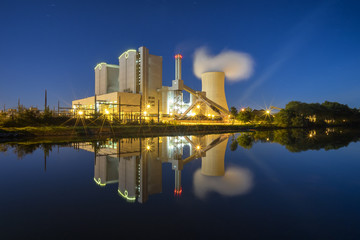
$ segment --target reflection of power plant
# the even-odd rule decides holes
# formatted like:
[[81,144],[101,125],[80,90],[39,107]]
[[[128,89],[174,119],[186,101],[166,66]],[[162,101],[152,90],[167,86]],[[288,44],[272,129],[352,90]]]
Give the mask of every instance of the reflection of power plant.
[[[196,91],[185,85],[181,72],[181,67],[182,55],[178,54],[175,57],[175,78],[172,82],[172,86],[162,86],[162,57],[150,54],[146,47],[141,47],[137,50],[131,49],[118,56],[118,64],[99,63],[94,69],[95,73],[95,95],[87,98],[72,101],[72,106],[74,114],[82,115],[86,117],[93,113],[100,113],[121,119],[127,119],[136,120],[143,117],[167,117],[179,119],[200,114],[209,117],[220,116],[223,118],[228,118],[229,114],[224,88],[224,80],[225,76],[223,72],[207,72],[202,74],[202,91]],[[183,91],[190,92],[190,103],[184,103],[183,98]]]
[[[77,145],[78,148],[95,152],[95,158],[94,179],[97,184],[101,186],[106,186],[107,184],[118,183],[118,193],[124,198],[132,202],[136,200],[141,203],[147,202],[149,195],[162,192],[162,163],[171,163],[175,178],[174,195],[181,195],[182,191],[181,182],[181,175],[184,165],[198,158],[202,158],[202,165],[201,170],[202,174],[209,176],[224,176],[224,159],[227,142],[229,135],[225,135],[215,135],[184,137],[162,137],[139,139],[121,139],[117,141],[108,141],[104,144],[83,144]],[[187,145],[190,149],[189,157],[184,157],[184,148]]]

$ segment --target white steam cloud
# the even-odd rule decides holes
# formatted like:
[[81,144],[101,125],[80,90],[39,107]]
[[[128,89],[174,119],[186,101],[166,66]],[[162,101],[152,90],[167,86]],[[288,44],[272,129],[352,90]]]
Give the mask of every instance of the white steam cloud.
[[237,81],[244,80],[250,77],[253,72],[253,67],[254,63],[250,55],[243,53],[229,50],[221,52],[221,53],[215,56],[210,55],[208,50],[204,47],[195,50],[194,63],[193,69],[195,75],[200,79],[202,73],[212,71],[220,71],[224,72],[227,80],[232,81]]
[[212,192],[215,192],[224,196],[233,196],[245,194],[250,191],[253,186],[253,178],[252,173],[248,169],[237,167],[231,167],[226,171],[224,176],[220,177],[215,177],[202,175],[200,169],[194,173],[194,192],[197,197],[201,199],[205,199],[208,194]]

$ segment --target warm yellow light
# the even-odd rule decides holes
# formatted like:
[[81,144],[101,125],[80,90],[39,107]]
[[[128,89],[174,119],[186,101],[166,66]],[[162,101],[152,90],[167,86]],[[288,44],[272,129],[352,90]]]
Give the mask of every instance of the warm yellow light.
[[245,110],[245,108],[242,108],[241,111],[244,112]]
[[170,116],[174,115],[172,114],[174,113],[170,113]]
[[150,145],[147,145],[146,148],[148,150],[152,149],[151,148]]
[[214,118],[214,115],[212,115],[212,118]]
[[142,113],[145,115],[147,115],[147,112],[145,111]]
[[79,115],[83,115],[83,111],[79,111],[78,113]]
[[198,110],[200,107],[200,105],[197,105]]
[[196,147],[197,150],[200,150],[201,148],[200,144],[199,146],[198,144]]
[[109,110],[107,109],[105,109],[105,114],[109,114]]
[[122,192],[118,189],[118,193],[125,199],[130,202],[134,202],[136,199],[136,197],[129,197],[128,195],[128,191],[126,190],[125,189],[124,193],[120,193]]
[[130,52],[136,52],[136,50],[134,49],[130,49],[120,55],[119,58],[120,59],[124,54],[126,59],[127,57],[128,59],[129,53]]
[[99,178],[98,177],[98,181],[95,177],[94,180],[98,185],[103,187],[106,186],[106,183],[101,183],[101,179]]
[[269,114],[270,114],[270,110],[266,110],[266,113]]
[[149,109],[150,108],[150,104],[149,103],[146,107]]

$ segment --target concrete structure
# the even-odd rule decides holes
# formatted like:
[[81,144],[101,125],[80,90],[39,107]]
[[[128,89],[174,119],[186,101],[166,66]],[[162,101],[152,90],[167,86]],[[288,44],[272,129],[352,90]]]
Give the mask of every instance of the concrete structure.
[[[228,107],[225,94],[224,84],[225,76],[224,72],[206,72],[201,75],[202,85],[202,91],[206,93],[206,97],[212,101],[216,103],[222,107],[227,110],[229,110]],[[213,110],[208,106],[207,106],[205,111],[205,115],[213,115],[218,113]]]
[[129,50],[119,56],[119,75],[118,77],[119,87],[118,91],[122,92],[137,93],[142,95],[142,102],[145,107],[150,105],[150,108],[146,111],[151,114],[157,114],[158,110],[157,111],[158,100],[161,101],[162,75],[162,58],[163,57],[149,54],[149,50],[145,47],[141,47],[137,50]]
[[118,91],[119,89],[118,76],[119,78],[119,66],[105,63],[103,62],[104,63],[100,63],[94,68],[95,74],[95,95],[100,95]]
[[[179,53],[175,57],[175,80],[172,81],[172,86],[166,89],[169,92],[165,95],[168,99],[167,109],[170,115],[173,114],[178,119],[183,119],[188,116],[194,116],[198,114],[205,114],[209,117],[213,118],[219,115],[224,119],[227,119],[231,116],[227,106],[224,88],[225,73],[221,72],[204,73],[202,83],[203,87],[203,91],[196,91],[185,85],[183,80],[181,78],[181,61],[182,57]],[[184,104],[182,97],[183,97],[182,93],[183,89],[191,94],[190,104]],[[209,91],[209,98],[206,91]]]
[[[104,107],[102,103],[106,102],[107,105],[119,103],[119,97],[121,98],[120,106],[116,109],[122,108],[123,114],[130,114],[130,112],[139,115],[142,108],[142,115],[154,115],[161,111],[162,97],[161,89],[162,87],[162,57],[150,54],[146,47],[140,47],[138,50],[130,49],[119,56],[119,65],[108,64],[103,62],[98,64],[94,69],[95,75],[95,96],[88,98],[80,99],[72,101],[73,109],[79,106],[90,111],[101,111],[101,107],[95,107],[99,105],[107,109],[107,106]],[[114,113],[118,113],[115,108]],[[134,106],[138,106],[135,110]],[[95,105],[96,100],[98,104]],[[131,104],[133,107],[129,108]],[[113,113],[112,109],[109,111]]]
[[[118,115],[120,119],[124,119],[120,116],[136,115],[138,120],[144,117],[167,117],[181,119],[199,114],[212,117],[220,115],[224,119],[228,118],[229,113],[225,95],[224,84],[225,75],[221,72],[210,72],[202,74],[202,91],[196,91],[185,85],[182,79],[182,71],[181,64],[183,56],[179,54],[175,55],[175,78],[172,82],[172,86],[162,86],[162,57],[150,54],[146,47],[140,47],[138,50],[131,49],[121,54],[118,59],[119,65],[108,64],[103,62],[98,64],[94,69],[95,73],[95,96],[87,98],[75,100],[72,102],[74,114],[78,114],[86,116],[96,112],[110,114],[114,119],[114,114]],[[189,92],[191,96],[190,103],[184,103],[183,98],[183,91]]]

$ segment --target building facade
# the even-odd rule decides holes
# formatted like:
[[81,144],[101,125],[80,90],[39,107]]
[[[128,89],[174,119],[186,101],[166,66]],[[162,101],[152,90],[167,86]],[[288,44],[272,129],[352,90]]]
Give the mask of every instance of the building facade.
[[[89,115],[93,113],[108,114],[113,117],[118,115],[120,119],[130,119],[132,120],[158,118],[163,117],[171,119],[184,119],[197,116],[208,117],[213,120],[215,116],[220,115],[223,119],[228,118],[230,114],[226,100],[224,85],[225,74],[222,72],[207,72],[202,74],[202,91],[196,91],[185,85],[181,73],[181,69],[182,54],[175,54],[175,78],[172,82],[172,86],[162,86],[162,57],[150,54],[148,49],[143,46],[139,48],[127,50],[118,57],[118,65],[108,64],[104,62],[97,64],[94,69],[95,77],[95,95],[87,98],[74,100],[72,104],[74,114],[85,115]],[[183,101],[183,91],[187,91],[191,96],[189,104]]]
[[87,98],[72,101],[73,108],[81,107],[89,112],[99,111],[102,113],[110,110],[104,104],[108,105],[112,103],[110,113],[125,115],[130,113],[137,114],[142,113],[149,116],[161,113],[162,95],[161,91],[162,85],[162,57],[150,54],[146,47],[141,47],[137,50],[131,49],[120,55],[118,59],[120,65],[108,64],[104,62],[100,63],[94,68],[95,78],[95,96]]

